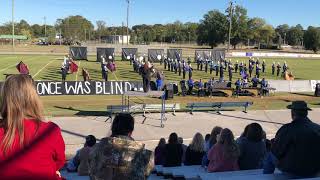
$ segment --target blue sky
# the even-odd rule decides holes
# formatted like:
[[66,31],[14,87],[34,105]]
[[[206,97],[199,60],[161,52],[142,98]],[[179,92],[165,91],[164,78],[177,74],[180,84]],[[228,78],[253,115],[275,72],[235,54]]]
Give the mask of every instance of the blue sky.
[[[91,20],[94,24],[98,20],[102,20],[106,21],[108,26],[115,25],[121,25],[121,23],[126,21],[126,0],[15,0],[15,20],[25,19],[32,24],[36,23],[43,24],[44,20],[44,16],[46,16],[48,24],[54,24],[57,18],[65,17],[71,15],[81,15]],[[130,26],[137,24],[142,24],[169,23],[178,20],[185,22],[198,22],[207,11],[215,9],[224,10],[228,5],[228,0],[131,0]],[[241,5],[248,9],[248,13],[249,17],[261,17],[274,26],[286,23],[290,25],[302,24],[306,29],[309,25],[316,26],[320,26],[320,0],[237,0],[236,3]],[[11,0],[2,0],[0,3],[0,24],[11,20]]]

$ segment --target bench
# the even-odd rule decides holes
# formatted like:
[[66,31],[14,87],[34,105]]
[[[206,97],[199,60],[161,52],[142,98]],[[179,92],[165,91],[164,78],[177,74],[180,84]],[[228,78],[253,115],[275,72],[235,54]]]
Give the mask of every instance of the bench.
[[[143,112],[143,117],[145,118],[142,123],[143,125],[146,119],[146,113],[157,112],[162,112],[163,108],[162,110],[162,104],[144,104],[142,108]],[[180,104],[176,104],[176,103],[174,104],[165,104],[164,110],[167,111],[172,111],[172,113],[175,117],[176,113],[175,115],[176,110],[180,110]]]
[[186,108],[190,109],[190,114],[193,114],[193,111],[196,109],[206,109],[211,108],[219,114],[221,114],[220,112],[221,108],[232,107],[244,107],[244,111],[243,112],[247,113],[247,108],[252,105],[253,105],[253,102],[215,102],[209,103],[204,102],[206,103],[188,103],[186,107]]
[[129,106],[119,105],[109,105],[111,106],[107,106],[107,112],[106,110],[107,116],[106,114],[107,118],[105,121],[106,123],[110,118],[111,123],[112,121],[112,115],[115,114],[121,113],[124,112],[128,112],[128,108],[129,110],[130,108]]

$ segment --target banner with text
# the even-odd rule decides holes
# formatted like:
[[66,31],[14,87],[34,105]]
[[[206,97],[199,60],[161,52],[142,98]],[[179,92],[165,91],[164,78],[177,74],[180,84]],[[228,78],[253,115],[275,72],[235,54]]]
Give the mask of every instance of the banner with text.
[[[142,82],[134,81],[110,81],[106,82],[102,81],[68,81],[64,82],[58,81],[35,81],[35,87],[37,91],[40,96],[46,96],[69,95],[121,95],[128,91],[143,91],[143,87]],[[0,86],[4,83],[1,81]]]

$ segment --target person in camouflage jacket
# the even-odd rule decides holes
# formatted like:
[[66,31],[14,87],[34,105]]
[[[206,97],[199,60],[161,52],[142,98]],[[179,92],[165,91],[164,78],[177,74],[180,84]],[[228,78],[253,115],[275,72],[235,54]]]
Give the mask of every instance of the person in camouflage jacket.
[[147,179],[154,167],[154,156],[152,152],[145,149],[145,145],[143,143],[137,142],[131,137],[134,127],[134,120],[132,116],[128,114],[120,114],[115,117],[112,126],[112,137],[103,138],[100,143],[96,144],[93,150],[91,151],[89,159],[89,173],[90,179],[95,180],[142,180]]

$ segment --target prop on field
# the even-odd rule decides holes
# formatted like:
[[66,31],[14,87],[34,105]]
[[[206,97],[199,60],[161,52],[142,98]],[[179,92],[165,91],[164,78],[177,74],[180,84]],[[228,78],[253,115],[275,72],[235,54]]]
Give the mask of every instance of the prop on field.
[[174,60],[176,60],[180,61],[182,57],[182,49],[168,49],[167,52],[167,58]]
[[87,47],[70,47],[69,52],[70,55],[73,60],[87,60]]
[[287,80],[294,80],[295,78],[293,74],[291,73],[293,72],[288,72],[287,70],[284,74],[284,79]]
[[132,59],[133,57],[137,57],[138,53],[138,49],[136,48],[122,48],[122,60],[124,61]]
[[84,68],[82,68],[82,74],[84,81],[90,81],[90,75],[88,71]]
[[161,62],[163,60],[164,56],[164,50],[162,49],[148,49],[148,61],[151,62]]
[[115,72],[116,70],[116,66],[115,61],[108,61],[107,66],[107,67],[111,72]]
[[21,61],[20,62],[16,67],[20,74],[24,74],[27,75],[29,74],[29,70],[28,66]]
[[208,59],[206,60],[211,60],[212,58],[212,50],[196,50],[195,53],[195,62],[196,62],[201,59],[205,60]]
[[78,72],[78,66],[72,59],[70,62],[70,72],[73,73]]
[[115,60],[115,52],[114,54],[115,49],[113,48],[97,48],[97,62],[102,62],[103,58],[106,58],[104,59],[109,61],[110,59],[111,61]]
[[212,59],[214,59],[217,63],[217,61],[221,61],[225,59],[225,53],[226,55],[225,49],[213,49],[212,52]]

